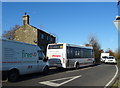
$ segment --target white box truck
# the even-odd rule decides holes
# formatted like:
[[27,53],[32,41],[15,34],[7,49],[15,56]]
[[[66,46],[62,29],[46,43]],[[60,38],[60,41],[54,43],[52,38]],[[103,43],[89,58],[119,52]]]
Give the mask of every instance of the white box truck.
[[45,72],[49,71],[49,65],[47,61],[47,57],[46,59],[43,53],[39,47],[39,46],[31,44],[24,43],[22,42],[8,40],[2,39],[1,38],[0,42],[2,42],[2,67],[1,72],[2,70],[2,77],[5,78],[7,77],[8,79],[8,81],[17,81],[17,80],[20,74],[21,75],[28,74],[38,72]]
[[101,62],[105,62],[105,59],[111,54],[107,53],[101,53]]

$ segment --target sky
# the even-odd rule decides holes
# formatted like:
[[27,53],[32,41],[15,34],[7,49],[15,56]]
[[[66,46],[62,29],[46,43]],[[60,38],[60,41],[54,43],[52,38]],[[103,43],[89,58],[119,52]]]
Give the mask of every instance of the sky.
[[88,43],[88,38],[90,35],[94,35],[96,37],[100,44],[102,49],[106,50],[109,48],[114,51],[117,49],[118,45],[118,31],[115,26],[113,22],[115,19],[118,13],[117,8],[117,2],[2,2],[2,32],[3,32],[10,29],[16,25],[16,24],[21,25],[23,25],[22,17],[26,11],[28,16],[30,16],[30,25],[34,26],[47,32],[52,34],[56,35],[57,39],[57,42],[74,44],[78,45],[82,45]]

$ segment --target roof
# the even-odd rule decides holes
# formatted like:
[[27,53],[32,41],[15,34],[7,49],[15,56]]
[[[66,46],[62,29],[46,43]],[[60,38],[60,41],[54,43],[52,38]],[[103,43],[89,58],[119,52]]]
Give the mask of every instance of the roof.
[[65,43],[53,43],[48,45],[60,44],[66,44],[67,46],[76,47],[86,48],[89,49],[93,49],[93,47],[88,47],[81,45],[77,45]]
[[28,24],[30,26],[36,29],[45,33],[54,37],[57,37],[49,33],[37,28],[33,26]]

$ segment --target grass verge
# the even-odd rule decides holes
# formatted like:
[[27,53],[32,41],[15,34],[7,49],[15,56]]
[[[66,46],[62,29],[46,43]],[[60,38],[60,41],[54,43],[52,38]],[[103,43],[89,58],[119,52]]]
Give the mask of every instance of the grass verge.
[[119,78],[117,78],[115,82],[112,86],[111,88],[118,88]]

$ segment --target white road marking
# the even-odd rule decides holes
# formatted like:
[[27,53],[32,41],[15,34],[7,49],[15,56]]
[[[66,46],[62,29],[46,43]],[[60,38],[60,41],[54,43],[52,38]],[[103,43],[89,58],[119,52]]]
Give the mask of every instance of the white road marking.
[[8,82],[8,79],[4,80],[0,80],[0,82]]
[[[81,77],[81,75],[79,76],[75,76],[71,77],[63,78],[52,80],[42,82],[38,82],[41,84],[48,85],[48,86],[57,87],[67,83],[80,77]],[[67,79],[68,79],[68,80],[61,83],[55,83],[55,81],[63,80]]]
[[118,73],[118,68],[115,64],[116,70],[116,72],[112,79],[106,84],[104,88],[105,88],[111,84],[112,81],[113,83],[113,81],[116,77]]
[[85,70],[93,68],[94,67],[90,67],[86,68],[80,70]]

